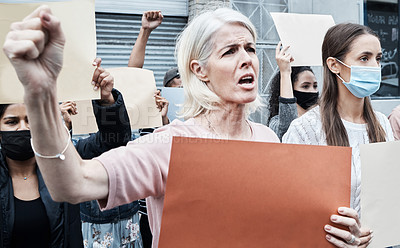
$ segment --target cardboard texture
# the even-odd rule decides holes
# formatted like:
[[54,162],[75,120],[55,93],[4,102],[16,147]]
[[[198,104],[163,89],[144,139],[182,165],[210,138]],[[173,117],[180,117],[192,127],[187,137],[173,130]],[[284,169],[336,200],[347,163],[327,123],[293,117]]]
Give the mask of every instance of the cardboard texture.
[[371,228],[374,232],[374,237],[371,244],[367,247],[372,248],[379,248],[400,245],[400,215],[399,211],[400,207],[400,162],[397,155],[400,150],[400,141],[389,142],[369,144],[360,146],[361,160],[361,175],[362,179],[361,190],[361,219],[362,225]]
[[[10,24],[17,21],[21,21],[38,7],[43,4],[47,4],[51,9],[54,15],[60,19],[63,30],[66,37],[66,42],[64,50],[64,64],[57,83],[59,101],[92,99],[99,98],[99,93],[94,91],[91,84],[93,72],[95,68],[92,63],[96,56],[95,10],[95,5],[94,0],[73,0],[75,1],[58,2],[24,3],[14,4],[0,3],[0,44],[4,44],[5,39],[7,34],[10,30]],[[12,103],[23,102],[23,88],[10,62],[3,52],[0,52],[0,103]]]
[[337,213],[337,207],[350,205],[351,149],[346,147],[333,147],[253,142],[174,137],[167,183],[159,246],[161,248],[232,247],[333,247],[325,238],[324,225],[330,223],[329,219],[331,214]]
[[[114,88],[118,89],[122,94],[127,108],[132,129],[155,127],[162,126],[162,122],[161,115],[156,105],[154,96],[156,89],[154,76],[152,71],[144,69],[123,67],[125,68],[111,68],[107,69],[114,78]],[[97,132],[97,126],[94,115],[91,101],[77,101],[78,115],[72,116],[73,134],[84,134]],[[118,113],[108,113],[111,114],[120,114]]]
[[168,107],[168,111],[167,115],[171,123],[174,119],[179,119],[183,121],[183,119],[181,118],[177,118],[178,113],[180,109],[184,102],[185,97],[184,96],[184,90],[183,88],[169,87],[162,87],[161,89],[160,87],[162,97],[163,97],[168,100],[169,104]]
[[327,30],[335,24],[332,16],[328,15],[302,14],[288,13],[270,13],[274,21],[278,33],[284,47],[290,45],[289,51],[295,60],[290,64],[293,66],[322,66],[322,52],[321,52],[323,40]]

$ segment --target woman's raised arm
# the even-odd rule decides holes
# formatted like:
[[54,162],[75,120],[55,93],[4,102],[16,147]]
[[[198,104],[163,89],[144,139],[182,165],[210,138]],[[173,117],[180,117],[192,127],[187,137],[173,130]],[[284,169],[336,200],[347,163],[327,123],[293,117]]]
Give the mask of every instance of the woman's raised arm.
[[[62,67],[65,38],[59,21],[47,6],[41,6],[20,22],[13,23],[5,41],[3,49],[13,65],[24,88],[24,101],[27,107],[32,137],[32,144],[36,154],[36,159],[45,180],[47,186],[54,200],[59,201],[66,201],[74,203],[95,199],[105,199],[108,194],[108,177],[106,171],[99,161],[83,161],[72,145],[67,131],[62,122],[56,94],[56,81]],[[70,75],[72,81],[74,75]]]

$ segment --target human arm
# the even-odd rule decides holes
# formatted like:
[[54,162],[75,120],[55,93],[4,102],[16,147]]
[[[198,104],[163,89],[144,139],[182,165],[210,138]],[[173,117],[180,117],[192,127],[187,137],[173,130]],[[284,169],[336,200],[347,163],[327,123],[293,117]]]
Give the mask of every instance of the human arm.
[[161,96],[161,91],[159,90],[158,89],[155,95],[154,94],[155,98],[157,107],[161,113],[163,125],[166,125],[170,123],[170,122],[167,115],[168,111],[168,107],[169,103],[168,100]]
[[287,46],[282,49],[280,49],[282,42],[279,42],[276,48],[276,59],[280,72],[281,79],[280,82],[280,96],[284,98],[293,98],[293,89],[291,79],[291,67],[290,63],[294,61],[294,59],[290,53],[288,53],[288,48],[289,50],[290,46]]
[[298,115],[297,110],[296,99],[293,95],[293,91],[291,79],[291,67],[290,63],[294,60],[290,53],[288,53],[289,45],[281,49],[282,42],[279,42],[276,48],[276,59],[279,69],[279,75],[276,76],[281,79],[279,81],[279,86],[277,85],[274,87],[279,87],[279,96],[277,100],[279,101],[279,105],[278,112],[276,116],[272,116],[268,124],[271,129],[276,133],[281,141],[283,136],[288,129],[290,124]]
[[142,68],[144,63],[145,53],[145,49],[150,35],[152,31],[158,27],[161,23],[163,19],[163,16],[160,11],[146,11],[142,16],[142,25],[135,43],[132,49],[128,64],[128,67]]
[[389,117],[389,121],[393,132],[394,138],[395,140],[399,140],[400,138],[400,115],[396,113],[395,115],[393,111]]
[[112,95],[112,91],[114,86],[114,79],[113,77],[108,71],[101,67],[101,58],[96,58],[93,63],[93,65],[97,67],[96,68],[93,74],[92,81],[93,89],[96,90],[100,89],[100,94],[101,98],[98,102],[100,105],[105,106],[111,105],[115,103],[115,99],[113,93]]
[[394,138],[394,140],[399,140],[400,138],[400,105],[396,107],[395,107],[392,111],[388,118],[389,120],[390,126],[391,126]]
[[[392,117],[393,113],[389,116],[389,119],[382,113],[375,111],[375,113],[380,123],[386,134],[386,141],[392,141],[397,140],[397,137],[399,133],[395,134],[397,133],[395,132],[399,130],[394,128],[397,124],[397,128],[399,128],[399,123],[400,119],[398,115],[394,118]],[[397,121],[397,123],[393,125],[393,121]]]
[[279,114],[275,116],[272,117],[269,123],[269,127],[275,132],[281,141],[283,136],[287,131],[292,121],[297,118],[298,114],[297,111],[297,107],[295,98],[287,98],[279,97]]
[[93,109],[96,119],[96,121],[99,131],[91,135],[87,138],[78,140],[75,146],[76,149],[83,159],[90,159],[100,155],[105,152],[114,148],[125,145],[131,138],[131,129],[128,114],[124,102],[122,94],[114,88],[112,91],[115,103],[111,105],[101,106],[100,101],[94,100],[92,101]]
[[47,6],[41,6],[29,15],[22,22],[13,23],[4,43],[3,49],[13,65],[24,88],[24,101],[26,105],[29,120],[33,146],[37,152],[43,155],[53,155],[58,154],[65,149],[67,141],[69,145],[64,153],[65,161],[58,158],[51,159],[36,157],[37,162],[53,199],[57,201],[67,201],[75,203],[93,199],[105,199],[108,194],[108,176],[104,167],[97,160],[89,161],[82,160],[72,145],[61,119],[56,93],[56,81],[62,66],[65,38],[59,20],[53,15]]
[[99,131],[85,139],[78,140],[75,146],[78,152],[83,159],[91,159],[109,150],[126,144],[131,139],[131,131],[129,119],[122,95],[120,92],[113,88],[114,84],[114,79],[107,70],[100,67],[101,63],[101,59],[97,57],[94,63],[97,67],[93,75],[92,83],[96,89],[101,89],[101,96],[100,100],[93,100],[92,103],[94,113]]

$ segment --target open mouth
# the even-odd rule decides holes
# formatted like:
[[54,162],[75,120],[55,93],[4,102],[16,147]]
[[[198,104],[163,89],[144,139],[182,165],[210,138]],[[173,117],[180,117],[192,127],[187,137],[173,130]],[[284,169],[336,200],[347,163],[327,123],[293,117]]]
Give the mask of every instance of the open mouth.
[[239,84],[241,85],[248,84],[252,84],[254,80],[253,76],[245,76],[239,80]]

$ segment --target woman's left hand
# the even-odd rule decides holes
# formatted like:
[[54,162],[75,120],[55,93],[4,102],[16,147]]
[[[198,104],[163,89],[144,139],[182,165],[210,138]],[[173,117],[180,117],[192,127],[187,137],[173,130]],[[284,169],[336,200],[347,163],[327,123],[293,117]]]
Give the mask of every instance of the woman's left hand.
[[112,75],[107,71],[103,68],[101,66],[101,58],[96,58],[93,63],[93,65],[97,67],[96,68],[93,74],[92,83],[93,87],[94,85],[94,90],[96,90],[100,89],[101,91],[101,103],[104,105],[110,105],[116,102],[112,94],[112,90],[114,86],[114,79]]
[[157,107],[161,113],[163,124],[164,125],[169,124],[169,120],[167,116],[168,111],[168,107],[169,103],[168,100],[161,96],[161,91],[159,90],[157,90],[154,96],[155,96],[156,103]]
[[357,212],[353,209],[345,207],[340,207],[338,210],[339,215],[332,215],[330,219],[333,223],[348,227],[348,230],[341,229],[330,225],[325,225],[324,229],[328,234],[326,235],[326,239],[333,244],[338,247],[346,248],[345,247],[351,248],[360,247],[364,248],[368,246],[372,238],[372,231],[367,228],[361,228],[361,224]]
[[75,101],[65,101],[67,102],[63,102],[60,104],[59,105],[63,119],[64,119],[65,124],[70,131],[72,128],[72,124],[71,115],[75,115],[78,114],[78,113]]

